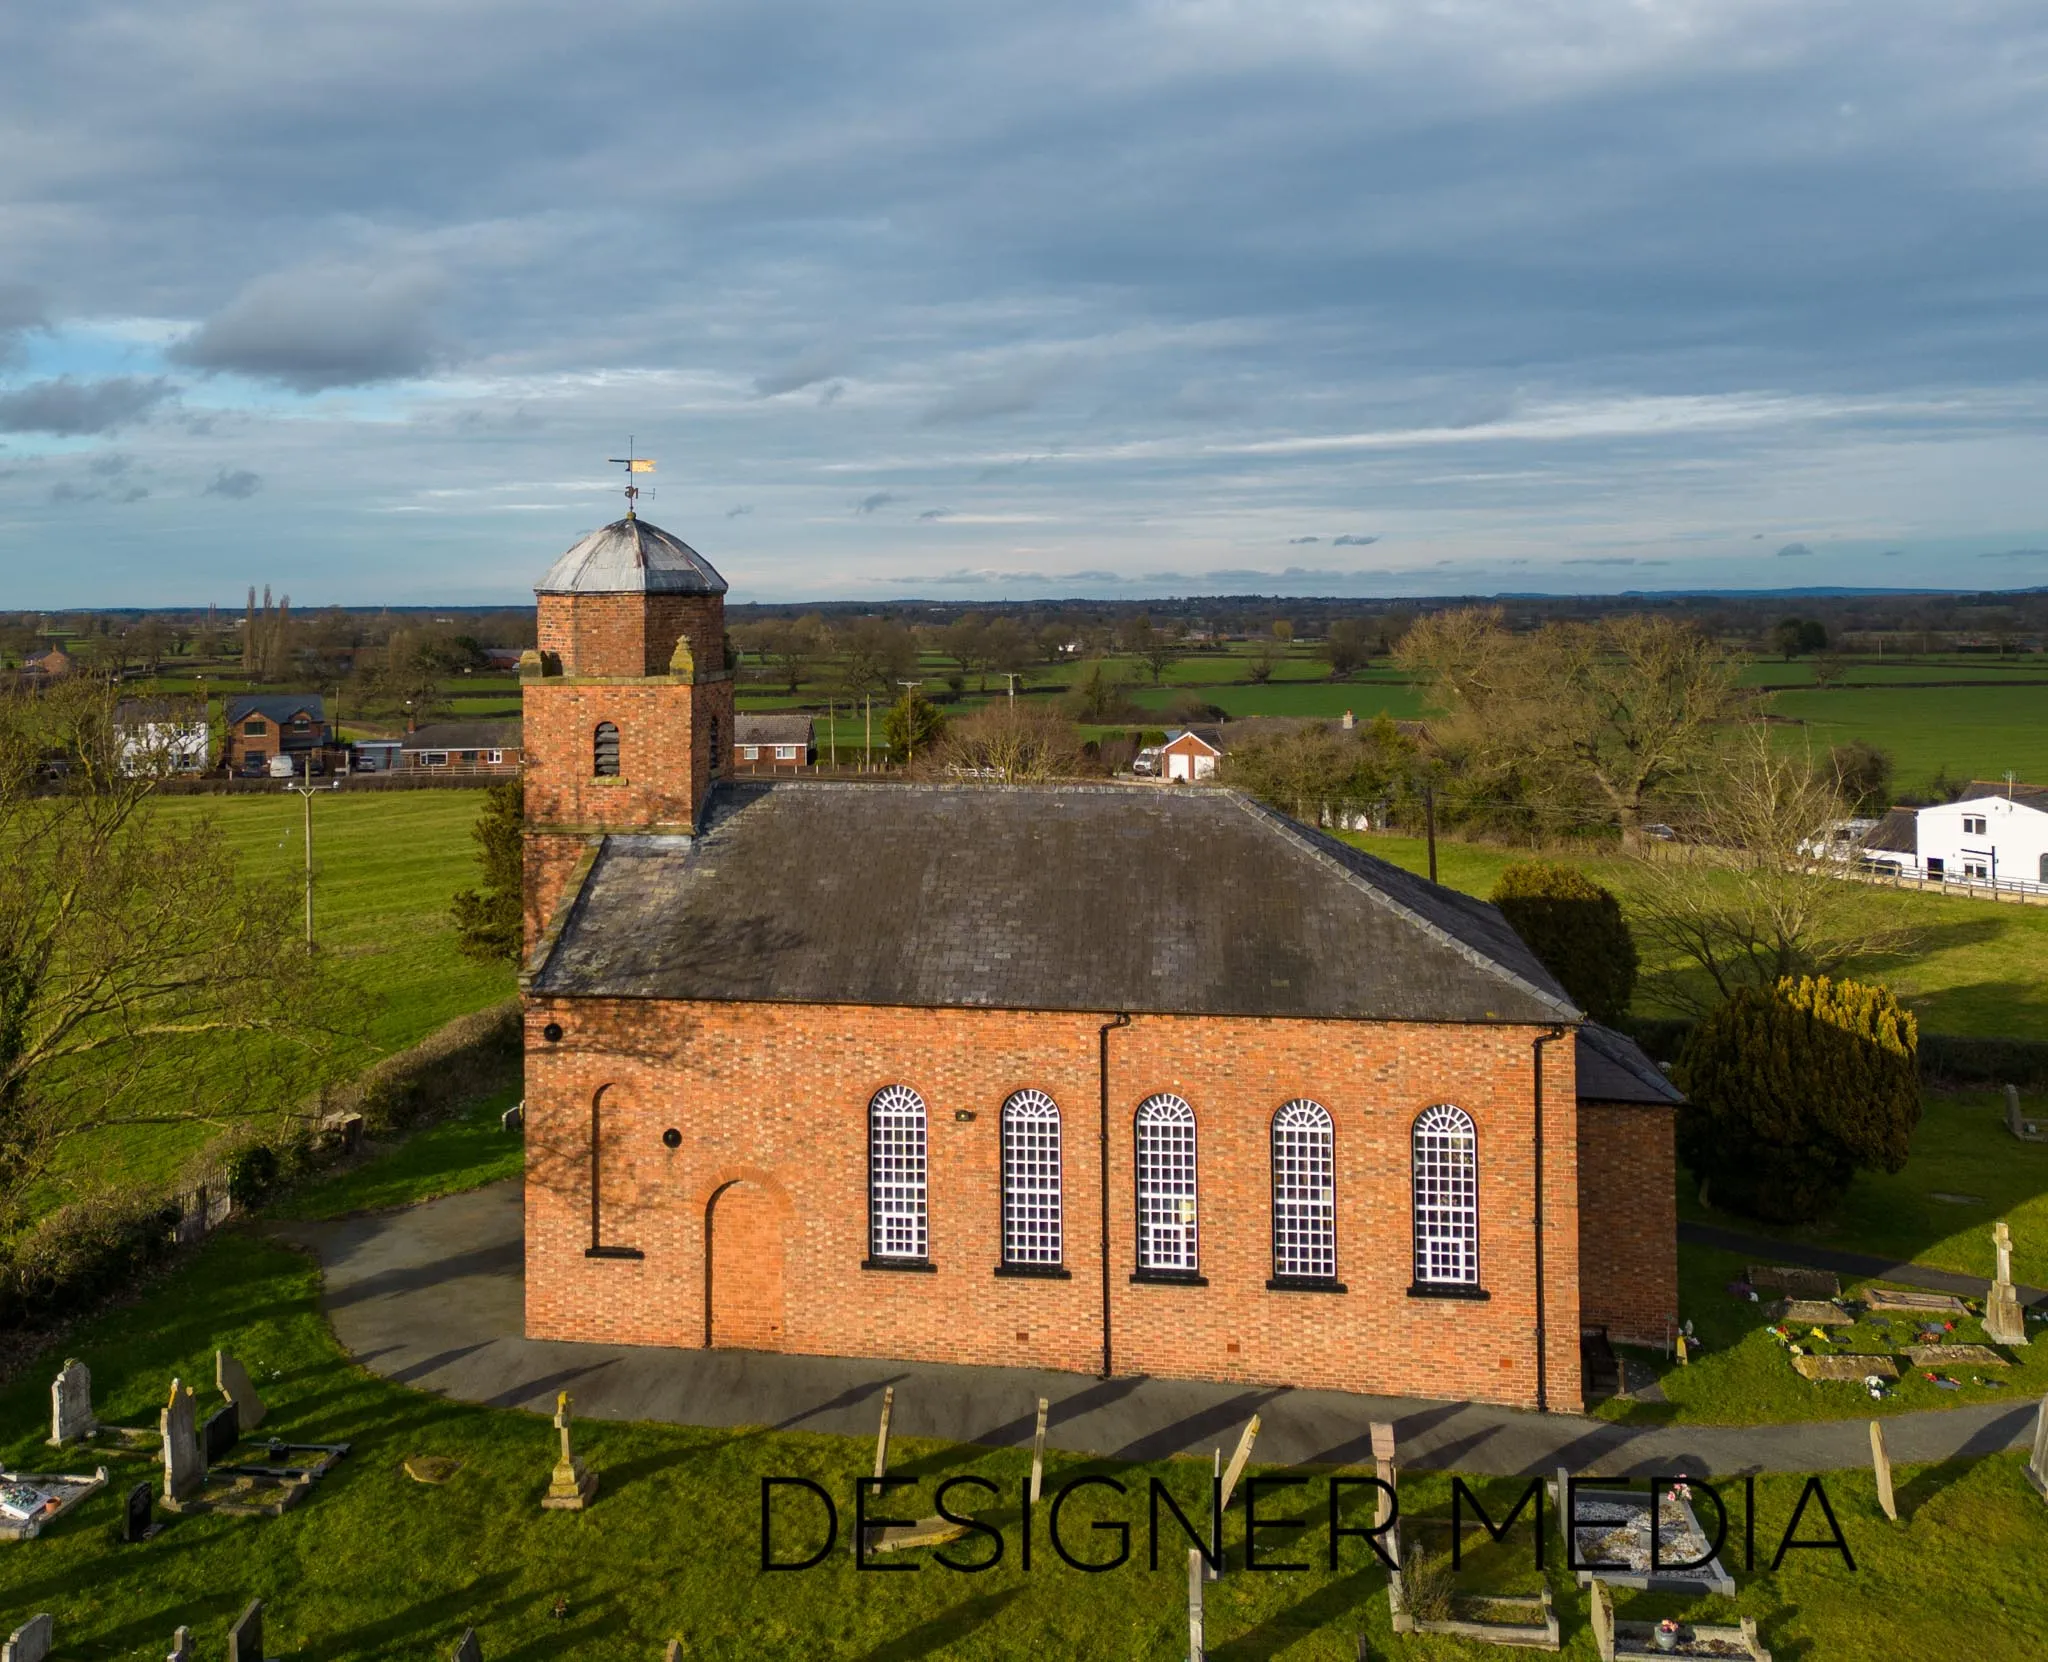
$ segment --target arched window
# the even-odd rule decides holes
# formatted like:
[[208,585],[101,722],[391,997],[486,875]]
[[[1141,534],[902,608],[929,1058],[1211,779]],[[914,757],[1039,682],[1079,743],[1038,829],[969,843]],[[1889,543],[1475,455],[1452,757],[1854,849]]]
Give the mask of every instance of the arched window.
[[1061,1125],[1058,1108],[1048,1094],[1033,1088],[1014,1093],[1003,1105],[1001,1117],[1003,1263],[1013,1266],[1057,1266],[1062,1262]]
[[1425,1110],[1415,1122],[1413,1132],[1413,1200],[1416,1283],[1425,1286],[1477,1286],[1477,1233],[1476,1140],[1473,1122],[1464,1110],[1442,1103]]
[[1179,1097],[1162,1093],[1143,1101],[1136,1116],[1136,1150],[1138,1205],[1137,1261],[1140,1272],[1194,1273],[1198,1267],[1196,1128],[1192,1108]]
[[887,1085],[870,1102],[870,1252],[871,1258],[920,1261],[927,1257],[927,1120],[925,1103],[915,1090],[903,1085]]
[[593,772],[596,777],[618,777],[620,773],[620,740],[617,726],[605,721],[595,728],[593,744]]
[[1299,1098],[1280,1107],[1272,1121],[1273,1275],[1278,1279],[1334,1281],[1336,1272],[1333,1184],[1333,1124],[1328,1111],[1314,1101]]

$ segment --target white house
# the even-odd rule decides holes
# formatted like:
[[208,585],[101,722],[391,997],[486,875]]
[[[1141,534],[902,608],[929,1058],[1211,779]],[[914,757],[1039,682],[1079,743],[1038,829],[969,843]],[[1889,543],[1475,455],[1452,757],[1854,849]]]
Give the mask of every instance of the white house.
[[210,739],[206,708],[196,700],[154,698],[122,701],[116,705],[114,723],[120,771],[131,776],[202,772],[209,763]]
[[2048,884],[2048,788],[1975,781],[1956,802],[1913,810],[1893,809],[1863,841],[1863,858],[1866,865],[1892,867],[1904,875],[1964,882]]

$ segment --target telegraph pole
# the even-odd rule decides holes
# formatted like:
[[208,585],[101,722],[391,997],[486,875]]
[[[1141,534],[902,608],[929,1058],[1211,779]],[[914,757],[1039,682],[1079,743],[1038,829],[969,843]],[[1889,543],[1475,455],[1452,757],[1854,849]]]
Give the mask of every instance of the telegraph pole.
[[[306,950],[310,956],[315,950],[314,925],[314,877],[312,804],[315,788],[312,783],[311,763],[313,752],[309,749],[305,754],[304,783],[287,783],[287,790],[302,797],[304,808],[303,826],[305,851],[304,860],[304,901]],[[338,781],[328,788],[338,790]]]
[[1014,672],[1004,672],[1008,687],[1008,697],[1010,702],[1013,706],[1016,694],[1015,684],[1019,676]]
[[912,695],[922,684],[922,680],[903,680],[896,683],[905,689],[905,722],[904,726],[906,745],[905,767],[906,771],[914,756],[914,737]]

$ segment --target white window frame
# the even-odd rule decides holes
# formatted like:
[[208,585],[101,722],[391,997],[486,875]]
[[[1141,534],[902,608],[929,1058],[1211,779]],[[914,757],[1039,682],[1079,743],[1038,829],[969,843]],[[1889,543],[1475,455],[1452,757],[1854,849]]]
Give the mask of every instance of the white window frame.
[[743,745],[741,748],[742,760],[753,761],[758,759],[759,747],[754,745]]
[[1962,831],[1964,835],[1987,835],[1987,819],[1983,816],[1975,816],[1965,815],[1962,821]]
[[1415,1285],[1425,1288],[1479,1287],[1476,1128],[1469,1114],[1453,1104],[1435,1104],[1416,1118],[1411,1133]]
[[1336,1244],[1334,1194],[1334,1123],[1327,1109],[1309,1098],[1287,1101],[1273,1116],[1271,1131],[1273,1277],[1280,1281],[1334,1283],[1336,1279]]
[[1001,1116],[1002,1264],[1012,1268],[1058,1268],[1063,1262],[1062,1171],[1062,1129],[1060,1112],[1053,1098],[1041,1090],[1029,1088],[1014,1092],[1003,1104]]
[[928,1260],[928,1115],[924,1100],[912,1087],[893,1083],[876,1092],[869,1103],[869,1136],[870,1258],[875,1261],[920,1262]]
[[786,745],[778,744],[775,748],[775,759],[779,761],[789,761],[796,760],[798,756],[798,747],[792,744]]
[[1142,1275],[1192,1276],[1199,1274],[1199,1212],[1197,1130],[1194,1113],[1188,1102],[1168,1092],[1146,1098],[1134,1117],[1137,1196],[1137,1268]]

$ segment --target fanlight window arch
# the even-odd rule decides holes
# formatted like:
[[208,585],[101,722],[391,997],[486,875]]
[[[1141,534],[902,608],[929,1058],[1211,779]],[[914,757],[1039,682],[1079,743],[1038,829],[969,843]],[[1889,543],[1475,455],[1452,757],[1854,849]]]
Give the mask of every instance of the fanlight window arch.
[[907,1085],[891,1084],[877,1093],[870,1102],[870,1252],[873,1259],[924,1260],[928,1255],[927,1222],[927,1111],[922,1097]]
[[1336,1278],[1333,1121],[1327,1110],[1313,1100],[1297,1099],[1282,1105],[1272,1120],[1273,1248],[1275,1278],[1328,1281]]
[[1060,1113],[1054,1100],[1042,1090],[1028,1089],[1016,1092],[1004,1102],[1001,1117],[1003,1228],[1003,1262],[1013,1266],[1058,1266],[1062,1261],[1062,1162]]
[[1477,1256],[1478,1223],[1475,1127],[1469,1115],[1455,1105],[1439,1104],[1424,1110],[1413,1127],[1413,1201],[1416,1283],[1425,1286],[1476,1286],[1479,1280]]
[[593,774],[598,777],[618,777],[620,773],[620,732],[614,723],[602,722],[595,728],[593,738]]
[[1198,1208],[1195,1116],[1190,1106],[1178,1096],[1160,1093],[1143,1101],[1136,1116],[1136,1154],[1138,1201],[1137,1263],[1140,1271],[1194,1273],[1198,1267]]

